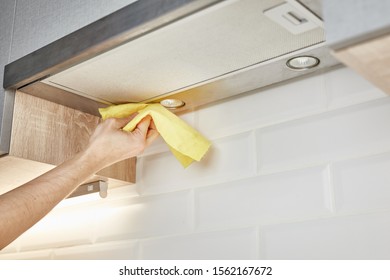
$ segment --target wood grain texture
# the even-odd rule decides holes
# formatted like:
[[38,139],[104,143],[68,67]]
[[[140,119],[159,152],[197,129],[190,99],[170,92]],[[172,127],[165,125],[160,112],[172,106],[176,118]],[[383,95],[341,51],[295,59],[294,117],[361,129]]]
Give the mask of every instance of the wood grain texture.
[[[15,97],[14,114],[11,139],[10,151],[9,155],[15,157],[26,159],[48,164],[57,165],[68,159],[85,148],[88,143],[90,136],[99,122],[98,117],[42,99],[17,91]],[[135,163],[136,159],[132,158],[109,167],[101,171],[103,175],[102,176],[132,183],[135,183]]]
[[86,147],[89,137],[93,132],[99,121],[98,117],[93,116],[73,109],[19,92],[16,92],[14,110],[14,115],[12,129],[11,140],[10,155],[45,163],[56,165],[61,163]]
[[334,54],[338,59],[361,75],[388,94],[390,95],[390,34],[360,43],[356,45],[335,51]]
[[132,158],[132,159],[119,162],[104,169],[99,172],[98,171],[98,175],[103,176],[108,178],[119,179],[123,181],[134,183],[135,183],[136,179],[135,177],[136,175],[136,158]]
[[7,192],[25,183],[54,168],[54,165],[46,164],[34,161],[11,156],[0,157],[0,194]]

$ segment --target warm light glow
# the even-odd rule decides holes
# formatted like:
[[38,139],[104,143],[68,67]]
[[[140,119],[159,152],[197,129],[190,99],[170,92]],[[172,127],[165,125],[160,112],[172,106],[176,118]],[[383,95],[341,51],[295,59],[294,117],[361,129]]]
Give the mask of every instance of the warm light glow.
[[160,104],[169,109],[174,109],[179,108],[185,106],[185,104],[182,100],[174,99],[165,99],[161,101],[160,100]]

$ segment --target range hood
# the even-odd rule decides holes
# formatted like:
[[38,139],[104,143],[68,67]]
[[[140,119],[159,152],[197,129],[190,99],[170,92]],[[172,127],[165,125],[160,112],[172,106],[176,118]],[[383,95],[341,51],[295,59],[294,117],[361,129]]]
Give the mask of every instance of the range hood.
[[[12,90],[16,89],[40,97],[92,114],[97,114],[97,108],[109,104],[118,104],[128,102],[158,102],[168,97],[182,100],[186,105],[181,110],[191,109],[207,103],[310,73],[320,69],[326,69],[338,63],[331,55],[324,41],[324,32],[321,19],[309,9],[312,2],[315,7],[319,1],[306,1],[306,7],[301,2],[292,0],[188,0],[172,1],[139,0],[104,18],[58,40],[6,66],[5,70],[4,87]],[[293,70],[286,67],[286,61],[290,58],[304,55],[318,58],[321,63],[315,68],[304,71]]]

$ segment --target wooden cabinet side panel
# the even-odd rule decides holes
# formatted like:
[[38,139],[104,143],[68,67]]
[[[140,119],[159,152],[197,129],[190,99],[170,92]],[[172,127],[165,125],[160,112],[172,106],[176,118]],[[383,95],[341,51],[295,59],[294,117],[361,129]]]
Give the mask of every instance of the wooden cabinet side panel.
[[23,184],[54,168],[54,166],[52,165],[29,160],[11,156],[4,156],[0,158],[0,195],[22,185]]
[[98,172],[97,175],[121,180],[127,182],[131,183],[135,183],[136,181],[136,157],[131,158],[117,163],[107,167]]
[[338,59],[361,75],[388,94],[390,95],[390,34],[360,43],[356,45],[335,51],[334,54]]
[[56,165],[61,163],[86,147],[89,138],[99,121],[98,117],[86,114],[67,107],[25,94],[17,91],[15,96],[14,115],[12,129],[11,140],[10,155],[23,158]]
[[[9,155],[16,157],[22,158],[49,164],[58,165],[82,150],[87,146],[90,137],[99,122],[99,117],[95,116],[73,109],[17,91],[15,98],[14,113],[12,129],[10,151]],[[129,159],[106,168],[97,174],[120,180],[133,183],[135,182],[135,159]]]

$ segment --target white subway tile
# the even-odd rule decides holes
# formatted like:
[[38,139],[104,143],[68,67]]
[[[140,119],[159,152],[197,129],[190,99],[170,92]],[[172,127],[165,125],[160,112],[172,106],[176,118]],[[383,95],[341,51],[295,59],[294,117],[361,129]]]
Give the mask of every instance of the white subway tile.
[[256,169],[255,164],[254,137],[252,133],[245,133],[222,139],[213,142],[210,149],[203,159],[199,162],[195,162],[185,170],[171,153],[163,153],[145,157],[141,159],[142,163],[137,171],[137,189],[142,194],[146,194],[166,192],[183,189],[220,182],[227,181],[238,178],[246,177],[254,174]]
[[308,165],[319,164],[325,162],[378,153],[390,150],[390,128],[388,129],[382,124],[390,122],[390,98],[382,98],[382,99],[358,105],[348,108],[325,113],[317,116],[289,122],[279,125],[258,130],[257,135],[258,159],[260,172],[267,172],[299,167]]
[[55,249],[53,255],[53,259],[72,260],[124,260],[137,259],[139,252],[139,245],[138,241],[129,241],[125,242],[120,242],[122,243],[114,242],[81,246],[71,247],[65,248]]
[[93,231],[92,229],[95,212],[93,207],[69,207],[65,208],[55,209],[35,225],[19,237],[20,248],[22,251],[61,247],[68,246],[72,246],[91,243]]
[[51,260],[52,258],[52,250],[40,250],[36,251],[32,251],[15,253],[5,254],[1,254],[0,256],[0,260]]
[[260,89],[247,94],[243,94],[198,110],[199,129],[203,134],[213,138],[244,131],[270,124],[303,116],[326,109],[326,99],[323,76],[320,75],[311,77],[266,89]]
[[336,210],[342,213],[369,211],[383,209],[390,209],[390,154],[386,154],[378,155],[359,159],[340,162],[333,165],[333,179],[335,191]]
[[100,242],[111,240],[122,240],[141,237],[189,232],[193,228],[192,211],[192,196],[190,191],[172,193],[156,196],[127,198],[116,202],[112,201],[100,208],[98,214],[96,212],[95,239]]
[[258,252],[258,241],[256,229],[242,229],[238,230],[217,232],[212,232],[181,236],[146,240],[141,242],[141,258],[144,259],[227,259],[256,259]]
[[330,214],[330,197],[329,186],[326,179],[328,175],[326,166],[311,168],[257,177],[221,184],[216,186],[199,188],[195,190],[195,206],[196,224],[199,229],[219,228],[272,223],[277,222],[312,217],[318,217]]
[[349,105],[359,103],[370,100],[387,96],[384,92],[377,88],[369,82],[359,75],[347,67],[334,70],[324,74],[325,84],[326,91],[329,99],[329,108],[335,108]]
[[272,259],[381,259],[390,259],[390,243],[388,242],[390,233],[390,212],[366,215],[341,217],[335,218],[263,227],[260,232],[260,244],[261,258]]

